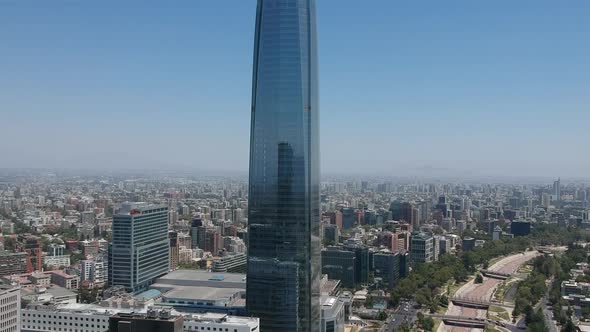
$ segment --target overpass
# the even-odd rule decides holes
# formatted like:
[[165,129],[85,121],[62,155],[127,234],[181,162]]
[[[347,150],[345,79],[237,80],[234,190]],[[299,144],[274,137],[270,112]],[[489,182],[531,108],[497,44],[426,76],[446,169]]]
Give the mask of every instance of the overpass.
[[434,314],[429,314],[430,317],[439,319],[443,321],[445,325],[466,327],[479,328],[485,328],[486,324],[494,325],[504,327],[514,327],[508,323],[500,322],[500,321],[483,318],[470,317],[460,316],[444,315]]
[[487,301],[479,299],[475,299],[464,297],[452,297],[450,300],[456,305],[460,306],[476,308],[477,309],[488,309],[491,304],[489,301]]
[[493,301],[489,301],[481,299],[475,299],[464,297],[453,297],[449,299],[456,305],[459,306],[469,307],[479,309],[487,309],[493,305],[503,307],[509,307],[513,308],[515,304],[505,302]]
[[493,271],[485,269],[481,269],[480,272],[485,276],[490,278],[504,280],[508,279],[511,275],[511,274],[502,273],[502,272]]
[[455,326],[474,328],[485,328],[487,319],[481,318],[474,318],[461,316],[441,315],[430,315],[431,317],[440,319],[446,324],[444,325]]

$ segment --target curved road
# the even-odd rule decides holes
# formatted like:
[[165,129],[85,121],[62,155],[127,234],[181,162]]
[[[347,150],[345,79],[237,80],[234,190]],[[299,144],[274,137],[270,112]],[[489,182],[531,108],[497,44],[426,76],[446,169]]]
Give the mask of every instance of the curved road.
[[[498,285],[503,281],[484,277],[484,282],[481,284],[475,284],[473,280],[467,283],[457,290],[454,296],[466,297],[475,299],[479,299],[487,301],[491,300],[493,292]],[[503,273],[512,274],[516,272],[520,266],[540,254],[536,251],[529,251],[529,252],[512,255],[504,258],[492,265],[489,270]],[[461,307],[450,303],[446,315],[480,318],[486,318],[487,311],[485,310]],[[475,329],[459,327],[447,326],[442,322],[437,331],[440,332],[455,332],[482,331],[482,329]]]

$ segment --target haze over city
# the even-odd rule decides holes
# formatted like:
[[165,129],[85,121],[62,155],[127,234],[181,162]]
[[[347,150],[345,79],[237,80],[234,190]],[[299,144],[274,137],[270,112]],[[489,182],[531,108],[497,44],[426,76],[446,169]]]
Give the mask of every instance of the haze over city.
[[[321,160],[323,174],[346,173],[397,176],[501,176],[586,177],[590,158],[580,150],[590,139],[589,122],[590,48],[588,44],[590,5],[587,1],[569,1],[567,6],[555,1],[463,1],[422,3],[375,0],[368,2],[323,0],[318,3],[319,44]],[[0,168],[137,169],[247,172],[250,129],[254,1],[235,0],[231,1],[184,1],[171,6],[161,3],[126,2],[74,3],[3,2],[0,6],[0,73],[0,108],[2,127],[0,131]]]
[[584,147],[589,138],[589,1],[512,0],[478,1],[312,0],[38,1],[0,1],[0,316],[0,332],[491,332],[590,332],[590,159]]

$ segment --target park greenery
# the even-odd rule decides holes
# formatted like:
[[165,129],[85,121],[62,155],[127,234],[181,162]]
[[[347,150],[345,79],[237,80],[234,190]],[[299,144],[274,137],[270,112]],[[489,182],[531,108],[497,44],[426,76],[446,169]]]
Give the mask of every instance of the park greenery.
[[[589,262],[587,250],[579,246],[575,245],[573,241],[578,239],[572,239],[568,246],[568,250],[562,255],[553,256],[553,255],[538,257],[532,261],[533,270],[529,276],[524,280],[519,282],[515,298],[515,308],[513,312],[514,318],[524,313],[528,331],[548,331],[543,313],[540,309],[535,307],[547,292],[547,281],[552,281],[548,299],[553,308],[553,314],[557,322],[562,326],[561,330],[568,332],[576,330],[571,318],[573,311],[567,302],[562,298],[560,286],[562,282],[570,279],[570,270],[576,267],[576,263]],[[583,310],[582,315],[590,318],[590,310]],[[578,277],[580,280],[589,280],[588,274]],[[580,235],[585,236],[582,232]]]
[[[590,232],[574,228],[561,228],[556,225],[541,224],[536,226],[530,235],[526,236],[492,241],[488,239],[482,247],[476,247],[473,251],[461,252],[457,255],[444,254],[439,257],[439,261],[426,264],[417,264],[406,278],[402,278],[391,291],[390,305],[397,306],[403,300],[414,300],[421,306],[433,313],[437,311],[440,306],[447,306],[450,294],[444,295],[444,288],[451,283],[463,283],[480,268],[486,268],[492,259],[532,249],[534,246],[561,245],[571,244],[576,241],[583,241],[590,240]],[[531,282],[552,274],[556,272],[555,262],[548,262],[540,261],[539,271],[532,277]],[[522,292],[523,298],[533,299],[537,297],[539,287],[536,283],[534,298],[523,285]],[[524,313],[525,306],[521,306],[520,310]]]
[[533,310],[533,306],[538,303],[545,293],[547,289],[546,280],[551,276],[551,272],[547,270],[547,274],[542,273],[540,270],[551,258],[542,257],[538,257],[533,261],[534,268],[533,272],[524,280],[519,282],[515,296],[515,307],[513,311],[513,316],[516,317],[524,313],[529,317],[534,314]]
[[398,305],[402,299],[414,299],[419,305],[427,308],[432,312],[436,312],[440,305],[444,305],[449,300],[442,297],[440,290],[450,282],[460,283],[465,281],[476,271],[478,266],[482,266],[493,258],[523,251],[530,247],[530,242],[528,238],[518,238],[506,240],[490,241],[485,243],[483,247],[478,247],[471,251],[463,253],[458,256],[448,254],[444,254],[439,257],[439,261],[427,264],[417,264],[407,278],[403,278],[391,292],[391,301],[393,305]]
[[478,273],[475,278],[475,281],[474,282],[478,284],[484,283],[483,282],[483,276],[479,273]]
[[417,321],[418,325],[422,330],[427,331],[433,331],[435,324],[435,323],[432,317],[426,316],[422,313],[418,311],[417,317]]
[[[570,244],[566,253],[553,259],[553,263],[548,267],[554,277],[552,285],[549,294],[549,301],[553,308],[553,314],[554,318],[562,327],[562,331],[574,331],[576,330],[571,318],[573,311],[569,306],[568,302],[562,298],[560,289],[562,282],[570,279],[569,271],[576,267],[576,263],[590,262],[590,260],[587,254],[587,250],[574,244]],[[590,318],[590,310],[582,310],[582,316]],[[587,278],[585,274],[578,279],[583,280]]]

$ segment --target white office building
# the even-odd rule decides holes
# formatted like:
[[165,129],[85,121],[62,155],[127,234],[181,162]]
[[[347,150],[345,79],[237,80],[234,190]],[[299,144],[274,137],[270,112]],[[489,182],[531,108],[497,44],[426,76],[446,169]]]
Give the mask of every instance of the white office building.
[[20,298],[20,286],[5,284],[0,286],[0,332],[16,332],[20,331]]
[[[148,309],[123,309],[84,304],[69,304],[60,306],[50,305],[29,305],[26,309],[22,309],[22,332],[29,332],[108,332],[109,317],[121,312],[128,313],[145,313]],[[184,331],[259,332],[259,318],[230,316],[223,314],[212,313],[196,314],[185,314],[173,311],[172,315],[184,315]],[[0,330],[0,332],[7,331],[18,331],[16,330]]]
[[344,300],[336,297],[328,296],[323,295],[320,300],[322,305],[321,310],[321,321],[320,332],[344,332],[345,322],[345,311]]
[[60,255],[56,256],[44,256],[43,258],[43,264],[49,267],[67,267],[71,265],[70,255]]
[[90,281],[94,283],[103,283],[107,281],[108,273],[108,267],[107,261],[99,258],[98,260],[84,260],[80,262],[80,281]]
[[111,315],[115,314],[113,311],[102,308],[102,310],[90,310],[83,305],[75,304],[72,304],[61,307],[57,307],[53,305],[31,305],[27,308],[22,310],[22,332],[48,332],[52,331],[71,332],[104,332],[108,331],[108,322]]

